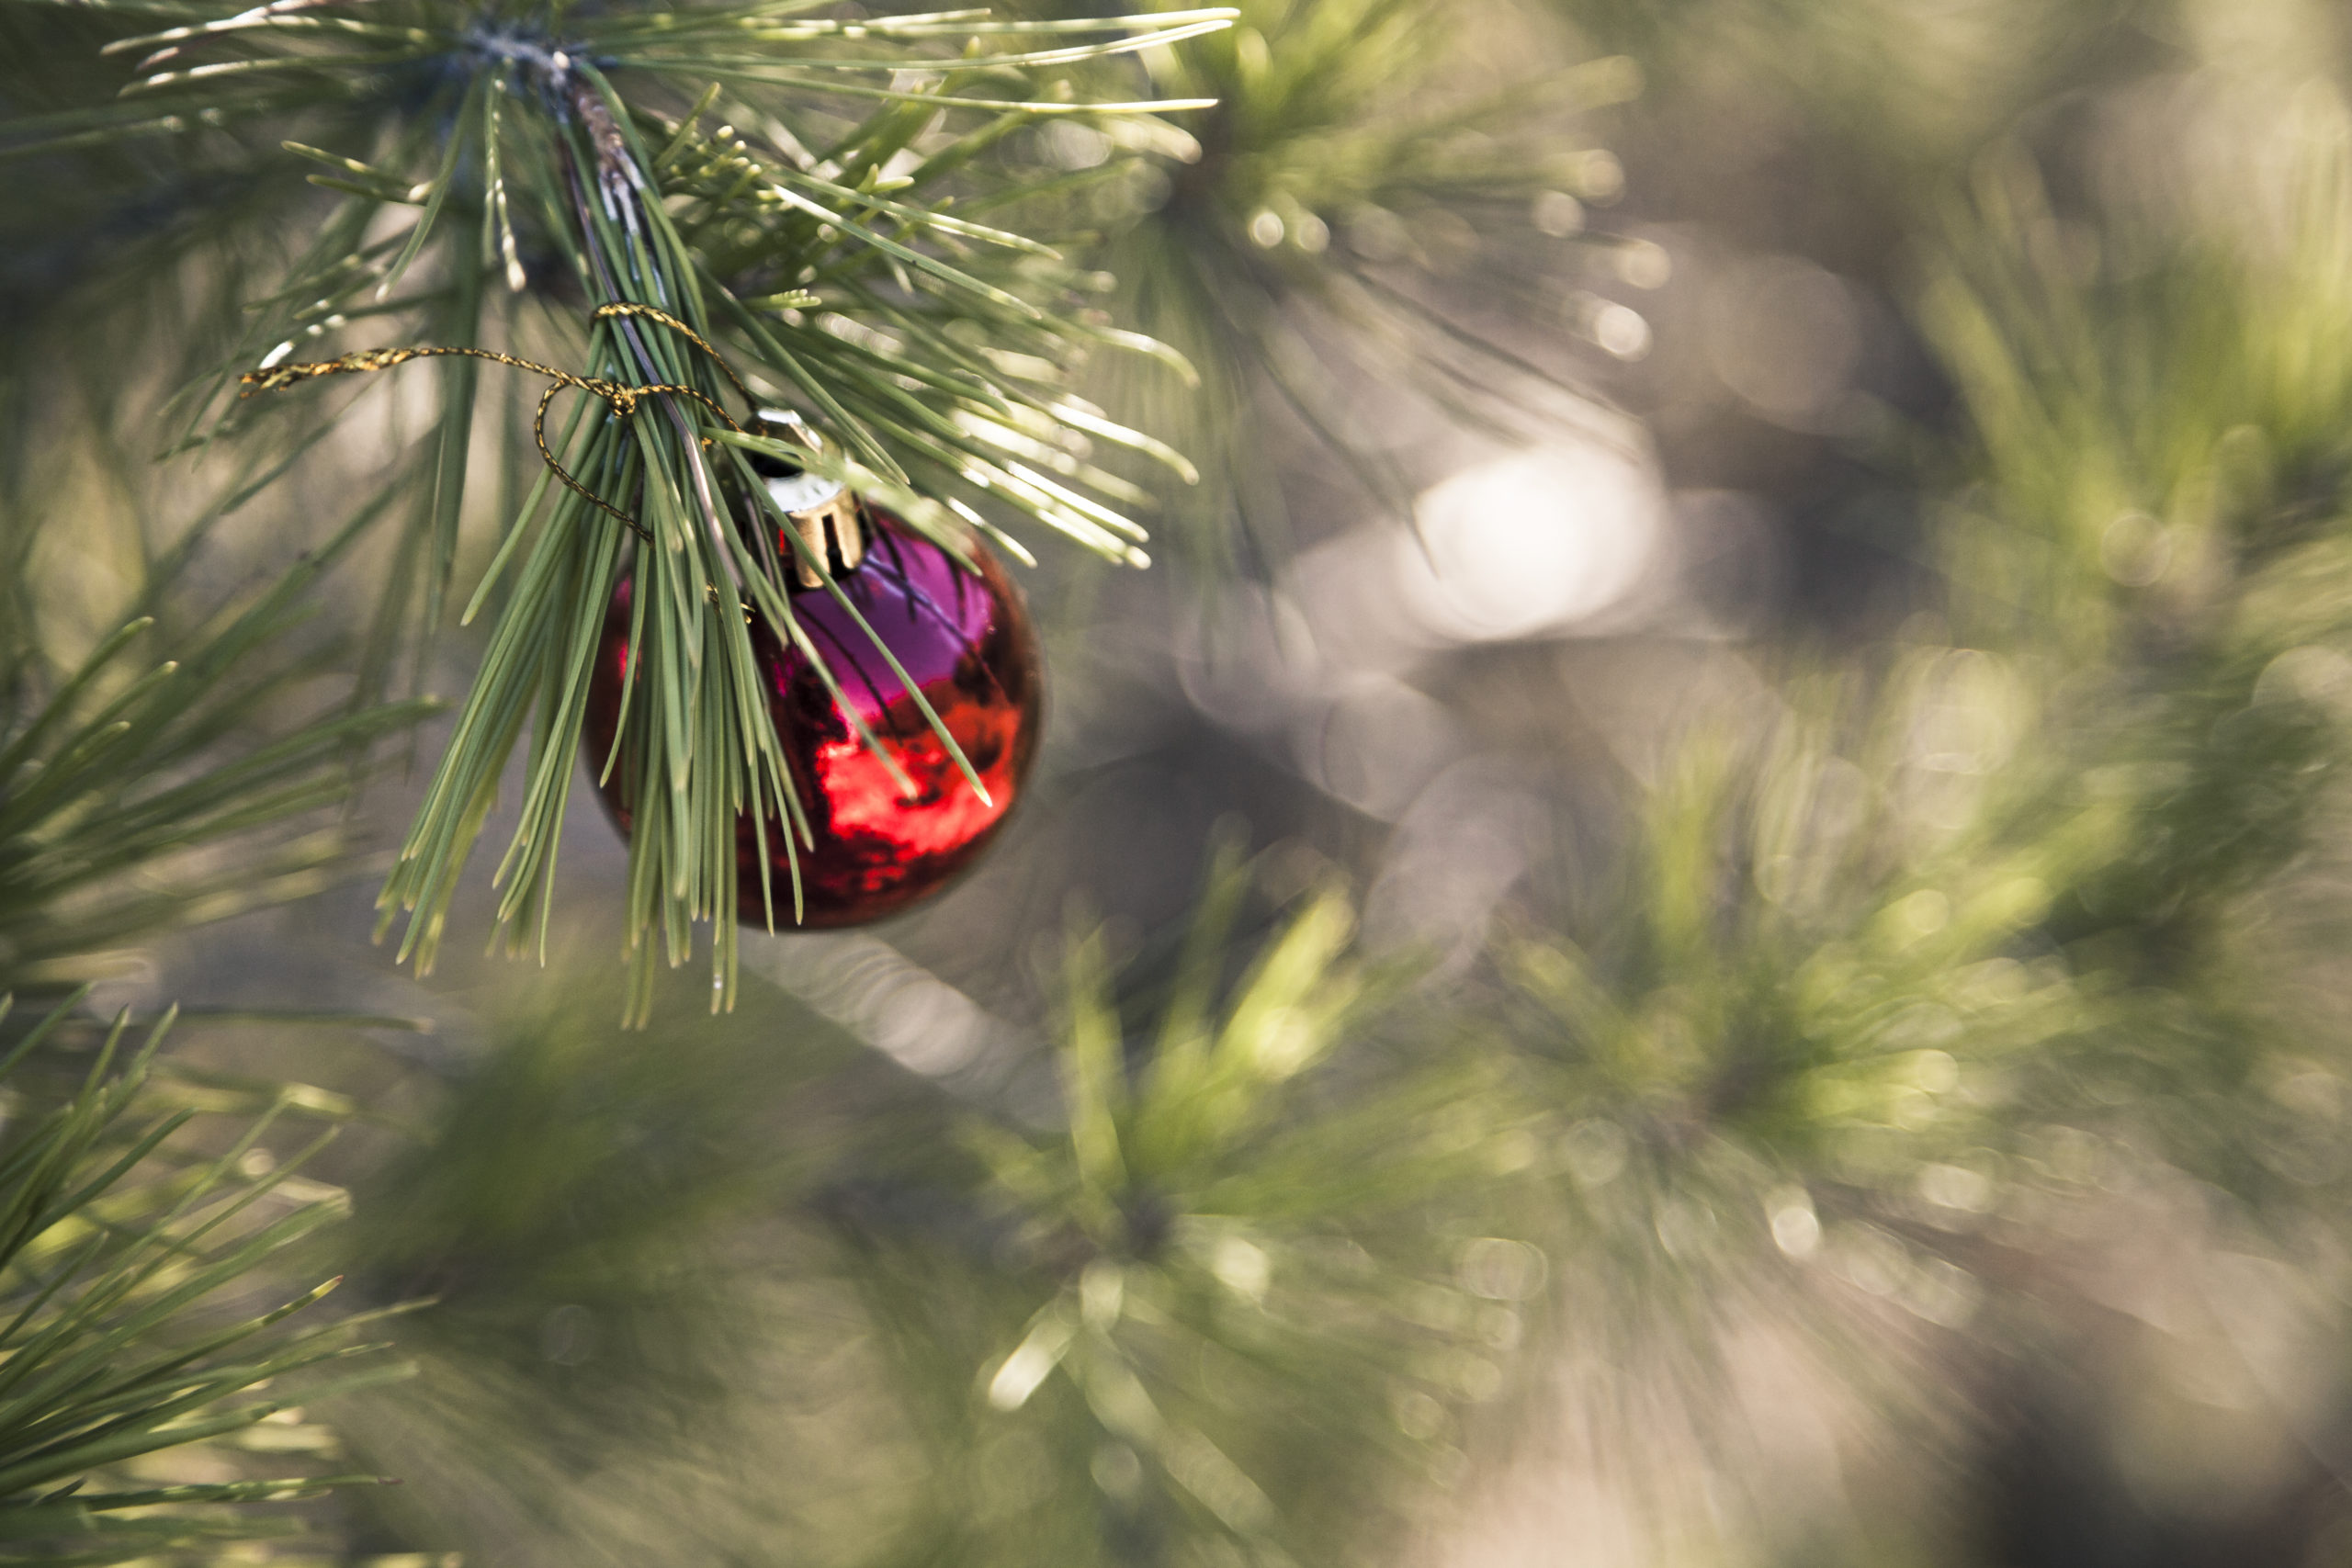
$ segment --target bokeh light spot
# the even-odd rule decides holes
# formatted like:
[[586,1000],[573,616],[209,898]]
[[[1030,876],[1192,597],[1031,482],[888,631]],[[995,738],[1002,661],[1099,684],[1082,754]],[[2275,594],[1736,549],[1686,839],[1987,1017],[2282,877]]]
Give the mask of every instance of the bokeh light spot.
[[1396,569],[1409,613],[1421,626],[1446,640],[1471,642],[1518,638],[1563,629],[1614,605],[1639,585],[1659,550],[1664,498],[1655,474],[1631,456],[1596,442],[1516,453],[1462,471],[1424,493],[1416,511],[1420,540],[1402,539],[1396,546]]

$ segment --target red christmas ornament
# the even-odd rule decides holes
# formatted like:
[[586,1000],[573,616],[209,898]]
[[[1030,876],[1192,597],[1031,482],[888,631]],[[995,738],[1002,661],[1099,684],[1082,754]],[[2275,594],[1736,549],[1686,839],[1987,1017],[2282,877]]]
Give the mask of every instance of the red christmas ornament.
[[[807,928],[854,926],[898,913],[940,891],[978,859],[1019,796],[1033,761],[1042,720],[1043,676],[1038,641],[1017,585],[977,538],[967,546],[977,575],[890,513],[782,465],[762,466],[769,488],[811,545],[826,552],[836,581],[930,704],[988,789],[982,801],[867,635],[807,570],[792,588],[790,611],[880,745],[915,787],[910,795],[859,734],[804,653],[779,642],[761,618],[748,629],[789,777],[815,839],[813,849],[796,844]],[[601,769],[617,732],[628,654],[631,582],[624,579],[611,601],[588,702],[583,742],[592,768]],[[738,821],[739,915],[749,923],[765,923],[757,840],[748,812]],[[772,814],[764,826],[770,881],[779,925],[792,918],[786,825]],[[601,787],[622,833],[629,832],[634,777],[624,761]]]

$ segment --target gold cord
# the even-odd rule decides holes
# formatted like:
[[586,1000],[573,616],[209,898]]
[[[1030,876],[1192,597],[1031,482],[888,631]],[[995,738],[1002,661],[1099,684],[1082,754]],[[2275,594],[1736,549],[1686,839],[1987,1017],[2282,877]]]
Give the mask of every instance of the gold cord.
[[[603,399],[617,418],[630,419],[643,398],[657,395],[683,396],[703,406],[740,434],[749,433],[716,401],[694,388],[664,383],[628,386],[602,378],[586,377],[494,351],[453,344],[357,350],[334,360],[290,363],[243,374],[241,399],[327,376],[383,370],[417,359],[438,356],[461,356],[484,360],[545,376],[552,382],[539,400],[533,432],[539,454],[559,480],[579,496],[628,525],[650,544],[653,537],[639,520],[611,505],[575,479],[552,454],[545,434],[546,418],[554,397],[568,387]],[[653,307],[630,301],[598,306],[591,317],[595,321],[622,317],[645,317],[671,328],[709,356],[749,407],[757,402],[721,354],[683,321]]]

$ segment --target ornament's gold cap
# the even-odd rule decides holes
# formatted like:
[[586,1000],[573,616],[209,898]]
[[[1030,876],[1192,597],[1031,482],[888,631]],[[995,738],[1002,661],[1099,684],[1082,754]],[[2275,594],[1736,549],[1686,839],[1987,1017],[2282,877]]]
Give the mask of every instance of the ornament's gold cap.
[[[797,579],[804,588],[816,588],[823,582],[815,563],[821,560],[835,578],[857,568],[865,553],[864,531],[857,499],[845,486],[778,459],[760,456],[752,461],[777,507],[791,520],[796,533],[807,547],[807,554],[796,554]],[[822,438],[790,410],[759,410],[755,420],[761,427],[811,451],[822,451]]]

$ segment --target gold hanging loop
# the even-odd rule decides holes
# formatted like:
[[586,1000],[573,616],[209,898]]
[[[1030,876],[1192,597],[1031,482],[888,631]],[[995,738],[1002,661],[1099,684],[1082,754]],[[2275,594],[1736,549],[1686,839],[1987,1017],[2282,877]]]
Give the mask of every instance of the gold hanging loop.
[[[554,396],[570,387],[604,400],[616,418],[631,419],[642,399],[657,395],[681,396],[698,403],[738,434],[751,434],[711,398],[694,388],[666,383],[627,385],[602,378],[587,377],[495,351],[457,344],[356,350],[332,360],[288,363],[241,375],[241,399],[328,376],[381,371],[419,358],[458,356],[480,359],[548,377],[551,383],[539,400],[532,430],[543,461],[563,485],[592,504],[622,522],[650,544],[653,536],[639,520],[605,501],[572,476],[555,457],[547,441],[544,424]],[[617,301],[596,308],[591,321],[642,316],[672,329],[710,357],[749,407],[757,403],[725,357],[684,322],[650,305]]]

